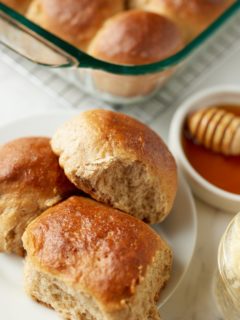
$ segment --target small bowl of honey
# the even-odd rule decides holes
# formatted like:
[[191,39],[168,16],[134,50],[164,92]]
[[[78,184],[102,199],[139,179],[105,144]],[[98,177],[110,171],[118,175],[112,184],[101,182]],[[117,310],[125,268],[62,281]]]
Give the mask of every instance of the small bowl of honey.
[[240,87],[229,87],[224,86],[205,90],[195,95],[182,104],[174,115],[170,129],[169,141],[170,147],[177,160],[179,168],[182,170],[195,195],[215,207],[232,212],[238,212],[240,209]]

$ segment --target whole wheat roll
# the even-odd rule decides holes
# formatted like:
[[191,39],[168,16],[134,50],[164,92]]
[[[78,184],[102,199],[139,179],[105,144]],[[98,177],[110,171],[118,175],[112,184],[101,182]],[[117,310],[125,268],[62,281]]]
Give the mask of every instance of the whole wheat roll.
[[96,33],[106,19],[119,12],[124,9],[124,0],[113,0],[115,1],[107,0],[64,0],[66,1],[58,0],[33,0],[33,1],[27,13],[28,18],[54,34],[67,41],[79,48],[86,50],[89,42]]
[[233,0],[130,0],[130,7],[135,8],[147,10],[159,13],[169,18],[177,24],[181,30],[185,40],[188,42],[190,41],[198,35],[205,29],[225,11],[231,5],[236,1]]
[[[132,66],[148,64],[160,61],[178,52],[183,46],[183,42],[180,32],[175,24],[168,19],[155,13],[146,12],[141,10],[131,10],[119,14],[106,21],[106,22],[93,39],[88,50],[89,54],[101,60],[115,64]],[[111,74],[99,71],[92,71],[92,77],[93,85],[100,91],[112,94],[121,97],[131,97],[148,95],[152,92],[169,77],[173,70],[164,70],[160,72],[137,76],[123,76]]]
[[72,197],[48,210],[30,224],[23,236],[24,247],[27,252],[27,259],[25,269],[25,287],[28,294],[36,300],[49,305],[57,311],[65,318],[71,320],[91,319],[96,320],[160,320],[156,305],[154,300],[169,279],[172,263],[172,252],[166,242],[147,225],[135,218],[104,205],[83,197]]
[[149,223],[155,223],[163,221],[169,213],[173,205],[177,188],[177,174],[175,160],[165,144],[158,135],[144,124],[124,114],[101,109],[83,112],[61,126],[53,136],[51,143],[53,151],[59,156],[59,162],[72,183],[95,199],[115,207]]
[[48,208],[78,191],[68,180],[64,174],[64,172],[58,163],[58,159],[51,149],[50,144],[50,139],[43,137],[26,137],[11,141],[0,147],[0,242],[0,252],[15,253],[22,256],[24,253],[21,237],[26,227],[31,221]]

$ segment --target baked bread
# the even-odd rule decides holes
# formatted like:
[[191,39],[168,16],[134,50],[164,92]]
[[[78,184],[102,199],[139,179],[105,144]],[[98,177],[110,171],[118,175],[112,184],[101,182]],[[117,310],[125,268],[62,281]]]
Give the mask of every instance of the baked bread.
[[185,40],[188,42],[190,41],[198,35],[205,29],[225,11],[229,6],[235,2],[234,0],[168,0],[130,0],[130,7],[152,11],[163,15],[169,18],[177,24],[182,31]]
[[126,115],[106,110],[91,110],[80,114],[64,124],[54,135],[51,142],[53,151],[60,157],[60,164],[64,169],[65,173],[72,183],[95,199],[133,215],[138,218],[150,223],[156,223],[162,221],[167,216],[171,209],[176,195],[177,183],[176,165],[173,157],[164,143],[158,135],[145,125]]
[[49,209],[30,224],[26,230],[23,237],[24,247],[28,253],[25,268],[25,286],[27,293],[39,302],[49,305],[61,314],[65,319],[72,320],[85,319],[98,320],[144,320],[149,319],[154,320],[159,319],[154,299],[159,297],[159,293],[169,278],[172,261],[172,253],[168,246],[152,229],[142,222],[126,214],[89,199],[81,197],[73,197]]
[[21,238],[24,231],[28,223],[48,208],[65,198],[76,190],[74,186],[68,181],[58,163],[58,159],[52,151],[50,145],[48,138],[38,137],[40,138],[22,138],[10,142],[0,148],[0,244],[0,251],[22,255],[24,254]]
[[25,13],[29,6],[32,0],[1,0],[0,2],[1,2],[6,5],[17,11],[21,13]]
[[[183,47],[183,43],[180,32],[175,24],[168,19],[164,17],[154,13],[137,10],[132,10],[118,14],[107,21],[99,31],[91,43],[88,50],[89,54],[101,60],[122,65],[142,65],[149,64],[160,61],[176,53]],[[106,73],[99,71],[94,71],[92,74],[94,86],[100,91],[112,94],[121,97],[132,97],[149,95],[153,91],[168,78],[172,71],[163,71],[159,73],[153,73],[149,75],[133,76],[122,76]]]
[[98,30],[102,24],[107,18],[124,9],[124,0],[79,0],[33,0],[32,4],[29,9],[27,16],[28,18],[54,34],[67,41],[79,48],[86,49],[88,43]]

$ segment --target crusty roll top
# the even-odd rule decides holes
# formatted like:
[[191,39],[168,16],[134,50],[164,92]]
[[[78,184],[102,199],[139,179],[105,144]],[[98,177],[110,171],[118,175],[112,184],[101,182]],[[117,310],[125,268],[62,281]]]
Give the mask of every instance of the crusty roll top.
[[124,9],[124,0],[113,0],[115,1],[107,0],[63,0],[34,0],[28,13],[28,17],[32,20],[46,28],[53,33],[77,46],[81,46],[85,45],[97,31],[98,29],[107,18]]
[[[152,130],[144,124],[129,116],[124,114],[101,109],[97,109],[89,111],[83,112],[74,118],[70,120],[57,130],[52,140],[52,146],[55,153],[60,154],[66,150],[70,152],[72,147],[74,147],[74,157],[79,159],[79,168],[81,163],[85,166],[89,160],[96,162],[99,158],[99,165],[105,161],[111,160],[115,157],[123,159],[139,160],[151,168],[152,171],[159,175],[163,174],[166,179],[163,183],[172,183],[176,187],[176,164],[174,158],[161,138]],[[85,167],[86,171],[91,168]],[[68,131],[68,136],[64,135]],[[75,148],[78,145],[77,151]]]
[[130,65],[136,65],[152,63],[163,59],[175,53],[181,49],[183,45],[180,32],[173,22],[164,17],[157,14],[138,10],[133,10],[119,14],[108,20],[95,37],[89,49],[90,54],[100,59],[115,63]]
[[234,0],[147,0],[149,1],[141,0],[130,0],[131,7],[135,8],[139,8],[156,12],[170,18],[173,21],[179,26],[183,33],[186,40],[190,41],[191,39],[195,37],[206,28],[222,13],[232,4],[234,3]]
[[[75,121],[82,135],[78,137],[86,144],[78,147],[84,147],[85,157],[88,158],[95,154],[96,157],[100,155],[103,159],[109,156],[118,156],[127,158],[131,157],[136,160],[141,160],[146,164],[150,165],[153,170],[162,171],[169,169],[175,168],[175,162],[171,154],[162,140],[155,132],[145,125],[133,118],[121,113],[118,113],[106,110],[97,109],[95,110],[87,111],[80,114],[76,117],[64,125],[71,126]],[[69,128],[69,133],[71,132],[71,128]],[[76,128],[72,127],[74,131]]]
[[72,197],[64,202],[49,209],[28,226],[23,238],[24,246],[27,251],[28,257],[42,272],[49,273],[53,276],[59,277],[65,282],[77,289],[81,289],[88,293],[110,309],[122,308],[123,301],[135,294],[136,287],[144,278],[148,266],[152,264],[158,251],[166,250],[171,257],[171,251],[155,232],[142,222],[130,216],[89,199],[80,197]]
[[58,158],[51,150],[49,138],[41,137],[34,137],[32,138],[21,138],[11,141],[0,148],[0,190],[1,194],[16,192],[19,194],[24,194],[28,191],[37,191],[40,198],[50,199],[62,195],[72,193],[75,188],[69,181],[64,174],[58,163]]
[[[170,10],[174,10],[176,13],[178,9],[181,15],[184,11],[186,15],[191,13],[204,19],[203,13],[204,13],[210,16],[217,12],[219,13],[229,5],[229,3],[233,3],[235,1],[225,0],[172,0],[150,0],[145,2],[146,5],[151,3],[155,4],[164,5]],[[144,6],[144,1],[142,0],[132,0],[132,2],[141,2]],[[212,11],[209,10],[211,9]]]
[[[159,4],[163,3],[168,9],[176,14],[176,16],[182,19],[189,19],[193,24],[193,28],[196,23],[203,28],[209,24],[215,19],[235,1],[233,0],[180,0],[176,1],[170,0],[153,0],[153,2],[159,2]],[[195,23],[193,22],[196,18]]]

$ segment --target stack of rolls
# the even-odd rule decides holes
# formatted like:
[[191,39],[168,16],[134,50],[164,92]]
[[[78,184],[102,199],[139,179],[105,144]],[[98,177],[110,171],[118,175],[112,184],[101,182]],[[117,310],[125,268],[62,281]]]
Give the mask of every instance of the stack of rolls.
[[0,148],[0,251],[8,253],[26,254],[25,273],[25,287],[27,294],[35,300],[51,307],[67,320],[91,319],[96,320],[160,320],[156,304],[163,289],[170,277],[173,257],[171,247],[146,223],[158,223],[163,221],[169,214],[173,205],[177,188],[177,175],[175,161],[167,147],[158,135],[145,125],[127,115],[105,110],[93,110],[84,112],[63,124],[55,133],[51,140],[41,137],[23,138],[9,142]]

